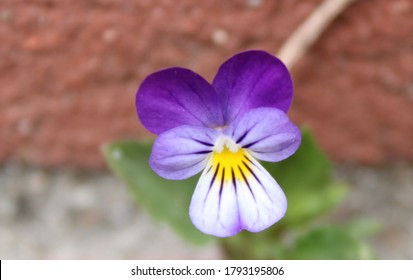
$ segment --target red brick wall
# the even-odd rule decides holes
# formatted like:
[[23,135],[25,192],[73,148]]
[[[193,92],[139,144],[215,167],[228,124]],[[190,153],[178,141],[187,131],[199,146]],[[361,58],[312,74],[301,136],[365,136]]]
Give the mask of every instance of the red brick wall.
[[[0,9],[0,161],[16,159],[49,166],[62,165],[73,165],[81,167],[98,167],[104,165],[98,148],[106,141],[119,138],[150,137],[139,124],[134,107],[134,96],[141,80],[150,73],[160,68],[177,65],[190,68],[211,80],[220,64],[236,52],[247,49],[262,49],[275,53],[284,41],[320,1],[266,1],[262,0],[226,1],[114,1],[92,1],[46,0],[27,3],[22,1],[2,0]],[[372,0],[357,2],[336,19],[316,44],[294,68],[295,97],[290,116],[297,122],[311,127],[325,150],[336,161],[378,164],[401,160],[413,160],[413,41],[413,3],[409,0]]]

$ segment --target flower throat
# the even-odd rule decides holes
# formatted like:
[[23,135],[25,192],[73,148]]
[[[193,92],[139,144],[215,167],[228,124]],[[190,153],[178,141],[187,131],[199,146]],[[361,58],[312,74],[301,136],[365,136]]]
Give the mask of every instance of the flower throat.
[[216,179],[223,181],[230,180],[234,181],[238,180],[244,183],[252,174],[249,165],[253,164],[246,150],[241,148],[231,139],[224,136],[219,139],[215,145],[213,153],[212,152],[211,163],[213,172],[216,174]]

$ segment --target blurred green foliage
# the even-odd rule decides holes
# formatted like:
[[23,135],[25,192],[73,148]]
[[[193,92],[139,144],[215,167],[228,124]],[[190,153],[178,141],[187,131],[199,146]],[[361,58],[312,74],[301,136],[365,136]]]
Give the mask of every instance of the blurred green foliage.
[[188,212],[190,200],[198,179],[198,175],[184,181],[172,181],[163,179],[154,173],[148,165],[148,161],[152,144],[135,141],[119,141],[106,145],[103,150],[106,159],[111,169],[127,183],[139,204],[145,207],[155,219],[168,223],[179,234],[188,241],[195,243],[204,243],[213,239],[218,240],[222,246],[227,258],[232,259],[370,259],[374,256],[362,240],[368,235],[374,233],[377,228],[376,224],[363,221],[340,225],[331,224],[320,221],[325,214],[336,208],[345,197],[347,189],[344,185],[334,182],[331,177],[332,171],[331,164],[316,143],[309,130],[303,128],[302,135],[302,143],[299,149],[293,156],[279,163],[262,163],[282,187],[286,194],[289,206],[286,215],[282,220],[266,230],[259,233],[243,232],[233,237],[221,239],[206,235],[198,231],[191,223]]
[[145,143],[134,141],[120,141],[104,146],[104,154],[111,169],[121,178],[127,183],[139,204],[147,208],[149,212],[155,219],[168,223],[181,235],[186,239],[195,243],[204,243],[213,238],[198,231],[192,224],[188,214],[189,204],[193,191],[198,179],[195,177],[182,181],[167,180],[160,177],[152,171],[148,164],[152,143]]

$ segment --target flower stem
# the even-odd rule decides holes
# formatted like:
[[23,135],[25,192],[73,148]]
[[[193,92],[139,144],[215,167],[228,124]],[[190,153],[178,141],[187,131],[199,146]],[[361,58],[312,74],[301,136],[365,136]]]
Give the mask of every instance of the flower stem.
[[281,47],[277,55],[290,70],[295,64],[316,41],[334,19],[344,11],[350,4],[357,0],[326,0],[319,5],[295,31],[286,41]]

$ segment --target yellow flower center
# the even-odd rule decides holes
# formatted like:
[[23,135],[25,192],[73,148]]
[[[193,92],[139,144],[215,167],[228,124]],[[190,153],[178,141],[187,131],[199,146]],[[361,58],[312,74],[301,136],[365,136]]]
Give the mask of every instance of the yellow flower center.
[[212,165],[212,169],[215,175],[217,180],[221,181],[232,180],[238,180],[244,183],[246,179],[252,175],[250,166],[252,162],[249,155],[246,150],[241,148],[232,140],[226,137],[223,137],[218,140],[212,155],[211,161]]

